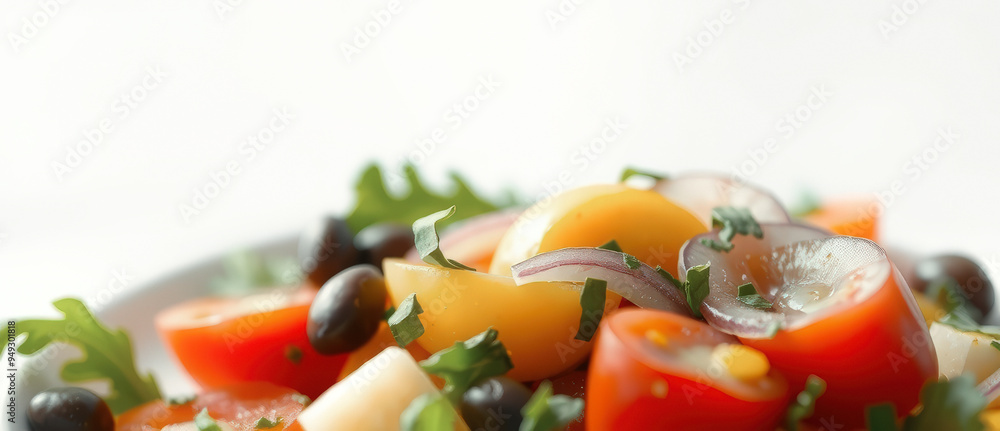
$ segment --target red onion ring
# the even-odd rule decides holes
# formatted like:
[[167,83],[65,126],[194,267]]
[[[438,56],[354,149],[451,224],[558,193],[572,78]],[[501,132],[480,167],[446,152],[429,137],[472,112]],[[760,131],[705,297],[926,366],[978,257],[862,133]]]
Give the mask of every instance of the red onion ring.
[[[451,225],[442,232],[440,242],[440,247],[447,257],[463,263],[478,262],[493,254],[501,239],[522,213],[522,209],[496,211],[476,216]],[[412,249],[404,257],[411,262],[422,262],[416,250]]]
[[711,212],[713,208],[722,206],[747,207],[758,223],[788,223],[791,219],[782,204],[769,192],[751,184],[718,174],[704,173],[691,173],[658,181],[651,190],[659,193],[675,203],[687,209],[704,222],[707,226],[711,226]]
[[588,277],[607,281],[609,289],[640,307],[662,310],[688,316],[692,315],[682,292],[645,263],[639,262],[639,267],[632,269],[625,264],[622,253],[605,249],[579,247],[581,248],[568,248],[542,253],[511,266],[512,276],[516,284],[520,285],[532,282],[547,281],[584,282]]

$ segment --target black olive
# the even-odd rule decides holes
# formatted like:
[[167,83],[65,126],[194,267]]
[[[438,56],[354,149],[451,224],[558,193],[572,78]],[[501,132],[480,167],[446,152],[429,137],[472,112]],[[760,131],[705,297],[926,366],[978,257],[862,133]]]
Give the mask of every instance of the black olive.
[[414,245],[414,235],[411,227],[392,223],[379,223],[364,228],[355,236],[354,243],[355,247],[362,255],[364,262],[380,267],[383,259],[391,257],[403,257]]
[[311,283],[315,286],[321,286],[334,275],[351,266],[361,262],[360,255],[354,246],[353,232],[344,220],[333,217],[323,217],[304,231],[299,243],[299,258],[302,269]]
[[[988,277],[979,265],[967,257],[956,255],[940,255],[920,260],[914,266],[913,275],[907,280],[913,290],[936,294],[927,290],[948,282],[953,281],[955,286],[964,299],[980,313],[974,313],[973,317],[982,322],[984,317],[988,315],[994,306],[995,296],[992,284]],[[948,300],[963,300],[963,298],[945,299]]]
[[329,355],[351,352],[362,346],[373,337],[377,331],[386,308],[387,290],[380,270],[372,265],[362,264],[348,268],[336,275],[324,284],[315,297],[309,309],[307,325],[307,334],[311,344],[319,353]]
[[505,377],[495,377],[486,380],[479,384],[470,388],[464,393],[460,409],[463,417],[471,430],[478,430],[518,431],[523,418],[520,411],[532,396],[531,391],[520,383]]
[[114,418],[109,407],[104,400],[89,390],[73,387],[65,387],[45,390],[37,394],[30,400],[27,413],[29,427],[33,431],[115,431],[115,426]]

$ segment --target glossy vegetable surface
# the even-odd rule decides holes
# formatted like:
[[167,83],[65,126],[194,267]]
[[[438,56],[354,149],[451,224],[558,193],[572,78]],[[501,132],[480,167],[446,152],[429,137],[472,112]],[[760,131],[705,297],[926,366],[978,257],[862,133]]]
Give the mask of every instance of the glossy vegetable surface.
[[193,379],[204,387],[209,388],[250,381],[264,381],[291,388],[311,397],[316,397],[335,382],[346,359],[346,355],[324,356],[315,351],[309,342],[306,330],[309,307],[316,294],[316,289],[306,288],[277,288],[238,298],[206,297],[172,307],[158,314],[155,321],[158,332]]

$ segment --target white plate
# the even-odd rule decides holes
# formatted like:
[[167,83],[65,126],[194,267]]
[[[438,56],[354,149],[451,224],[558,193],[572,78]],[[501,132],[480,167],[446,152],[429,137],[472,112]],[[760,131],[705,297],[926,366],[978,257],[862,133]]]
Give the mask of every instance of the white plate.
[[[111,329],[124,328],[130,335],[136,357],[137,367],[140,373],[153,372],[164,397],[191,394],[197,386],[174,360],[159,338],[154,328],[153,317],[160,310],[183,301],[207,295],[210,281],[223,274],[224,262],[227,256],[223,255],[179,271],[159,281],[122,293],[97,313],[98,319]],[[39,391],[56,386],[83,386],[104,394],[107,385],[94,384],[66,383],[59,378],[60,369],[65,362],[81,354],[74,346],[51,346],[36,355],[29,356],[17,355],[16,424],[6,421],[9,397],[5,397],[4,422],[12,431],[27,431],[27,408],[29,400]],[[295,256],[298,237],[276,240],[253,247],[249,251],[269,257]],[[57,313],[50,316],[26,316],[25,318],[56,317]]]

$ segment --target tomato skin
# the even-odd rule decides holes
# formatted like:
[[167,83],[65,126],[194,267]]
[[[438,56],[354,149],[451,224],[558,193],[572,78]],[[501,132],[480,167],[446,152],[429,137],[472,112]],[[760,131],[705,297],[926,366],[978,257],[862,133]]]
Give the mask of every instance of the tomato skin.
[[[263,381],[295,389],[313,399],[336,382],[347,358],[347,354],[324,356],[314,350],[308,340],[306,329],[309,306],[316,293],[314,289],[306,287],[297,289],[278,288],[246,298],[204,298],[181,304],[164,311],[157,316],[156,325],[161,337],[173,351],[175,356],[195,381],[204,387],[217,387],[240,382]],[[255,304],[248,314],[234,310],[249,300]],[[216,316],[198,314],[200,309],[217,313]]]
[[151,431],[158,430],[168,425],[192,421],[201,410],[207,408],[214,420],[229,422],[238,431],[253,431],[257,420],[264,416],[273,421],[280,417],[282,421],[273,431],[287,430],[296,431],[302,428],[294,421],[304,407],[299,400],[300,395],[294,390],[262,382],[245,382],[206,391],[198,395],[193,401],[179,405],[169,405],[163,401],[153,401],[134,408],[120,415],[116,420],[116,431]]
[[914,299],[897,271],[893,267],[885,285],[865,301],[801,328],[781,331],[772,339],[741,339],[744,343],[765,353],[773,366],[786,376],[793,390],[801,390],[808,375],[814,374],[826,380],[827,389],[817,402],[815,412],[809,421],[817,425],[825,420],[829,423],[845,424],[849,427],[864,427],[866,406],[888,402],[894,403],[898,415],[904,415],[917,405],[919,392],[926,381],[937,377],[938,370],[936,354],[927,328]]
[[826,202],[818,209],[805,215],[804,220],[814,225],[831,231],[837,234],[865,238],[877,242],[879,238],[879,216],[882,211],[881,205],[876,199],[868,198],[846,198]]
[[766,378],[773,382],[773,390],[766,394],[755,394],[746,398],[716,386],[721,384],[712,380],[708,375],[656,360],[655,355],[637,350],[636,344],[623,341],[626,337],[633,339],[641,337],[648,329],[655,329],[673,337],[695,337],[699,342],[710,345],[733,342],[731,338],[698,321],[685,317],[654,310],[636,309],[624,309],[604,319],[591,360],[587,381],[586,424],[590,431],[650,429],[691,430],[718,429],[762,430],[773,431],[785,410],[789,394],[784,379],[772,371]]

